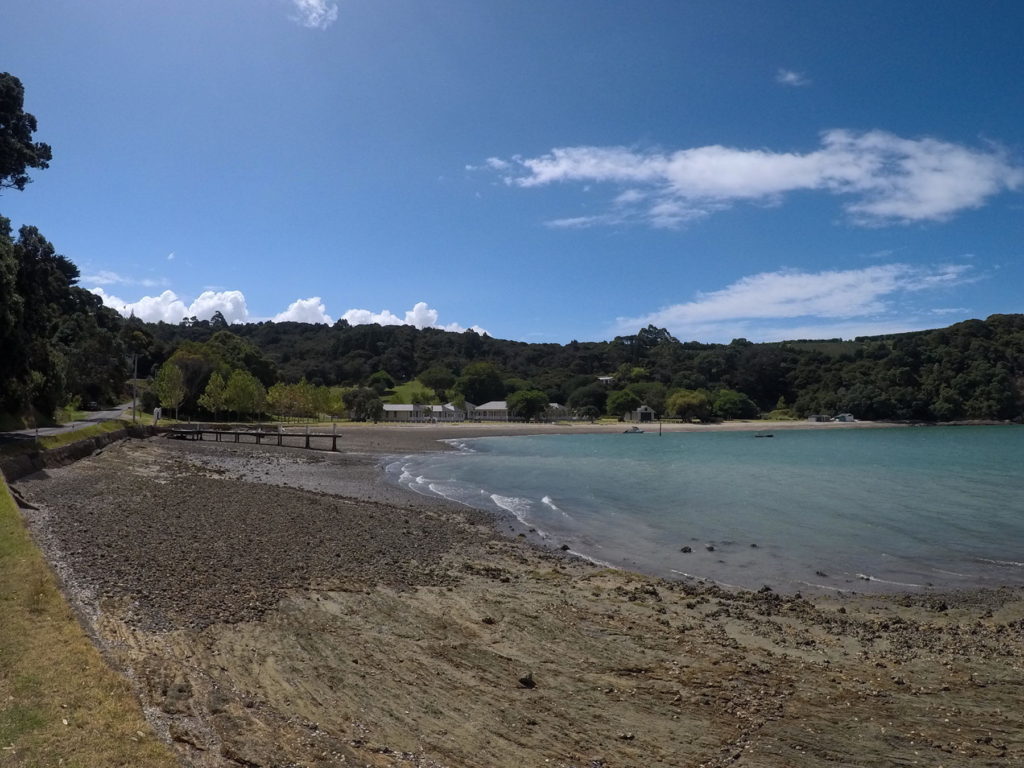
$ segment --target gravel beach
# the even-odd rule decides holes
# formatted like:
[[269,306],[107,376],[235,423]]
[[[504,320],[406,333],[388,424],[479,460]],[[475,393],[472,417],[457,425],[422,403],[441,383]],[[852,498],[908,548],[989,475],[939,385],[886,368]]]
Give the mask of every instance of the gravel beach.
[[1019,705],[1024,656],[1024,595],[1017,590],[865,598],[781,596],[767,591],[730,593],[711,585],[661,581],[608,569],[535,546],[483,513],[421,497],[387,483],[379,467],[384,456],[447,449],[440,439],[526,432],[517,426],[346,426],[339,454],[262,446],[152,439],[120,442],[78,463],[25,478],[16,487],[32,507],[23,512],[98,644],[133,683],[150,720],[190,766],[553,766],[568,767],[1003,765],[1024,764],[1024,714]]

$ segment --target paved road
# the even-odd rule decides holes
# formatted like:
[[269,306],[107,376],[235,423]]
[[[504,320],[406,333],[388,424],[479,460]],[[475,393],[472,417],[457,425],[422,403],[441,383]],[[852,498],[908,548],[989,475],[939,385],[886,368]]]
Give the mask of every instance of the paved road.
[[[112,409],[99,411],[89,412],[85,418],[54,427],[38,427],[38,433],[39,437],[61,434],[99,422],[123,418],[127,418],[126,413],[131,407],[131,402],[127,402]],[[8,442],[34,438],[37,432],[34,428],[7,432],[0,432],[0,442]]]

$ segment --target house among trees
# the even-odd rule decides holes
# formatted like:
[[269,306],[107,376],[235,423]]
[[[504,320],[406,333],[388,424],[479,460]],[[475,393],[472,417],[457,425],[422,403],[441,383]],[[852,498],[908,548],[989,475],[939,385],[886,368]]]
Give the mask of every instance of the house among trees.
[[[515,412],[510,413],[507,401],[490,401],[474,408],[468,418],[478,421],[510,421],[515,420],[522,421],[531,419]],[[549,402],[543,412],[535,417],[540,420],[550,421],[570,418],[570,413],[567,407],[559,403]]]
[[832,421],[841,422],[855,422],[856,418],[850,413],[841,413],[836,416]]
[[506,400],[500,401],[490,401],[481,405],[476,407],[473,412],[473,419],[483,421],[509,421],[509,414]]
[[625,413],[623,420],[633,422],[653,422],[657,413],[648,405],[644,404],[633,410]]
[[567,406],[554,402],[550,402],[546,411],[545,412],[545,418],[550,421],[569,419],[571,415],[570,410]]
[[807,417],[807,422],[818,423],[827,422],[831,421],[830,417],[826,415],[822,414],[812,414]]
[[466,420],[466,412],[452,403],[441,405],[403,404],[384,404],[381,420],[385,422],[460,422]]

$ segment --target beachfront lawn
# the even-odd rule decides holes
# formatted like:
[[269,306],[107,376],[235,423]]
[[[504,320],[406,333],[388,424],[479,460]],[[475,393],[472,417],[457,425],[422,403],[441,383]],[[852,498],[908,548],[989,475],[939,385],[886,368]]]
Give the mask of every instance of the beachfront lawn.
[[437,403],[437,399],[434,393],[417,380],[414,379],[410,381],[396,386],[391,390],[392,394],[384,398],[384,402],[402,404],[408,404],[412,403],[414,394],[418,394],[426,398],[425,402],[433,404]]
[[28,533],[5,482],[0,478],[0,751],[0,765],[16,767],[65,765],[86,768],[106,768],[110,766],[149,766],[159,768],[179,765],[169,749],[150,730],[126,681],[108,666],[83,631],[56,586],[54,577]]

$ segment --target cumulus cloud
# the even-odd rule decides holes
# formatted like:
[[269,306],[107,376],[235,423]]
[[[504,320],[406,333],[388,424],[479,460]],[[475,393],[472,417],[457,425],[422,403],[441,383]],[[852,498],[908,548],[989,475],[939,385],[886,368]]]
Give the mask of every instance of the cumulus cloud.
[[124,300],[119,297],[105,292],[103,288],[97,287],[90,291],[100,297],[105,305],[116,310],[125,316],[133,315],[147,322],[160,322],[177,323],[187,315],[187,307],[173,291],[167,290],[155,297],[147,296],[133,302]]
[[[126,316],[133,315],[147,322],[179,323],[183,318],[194,316],[201,320],[209,320],[216,311],[220,311],[228,323],[241,323],[250,320],[246,299],[242,291],[206,289],[190,304],[169,289],[156,296],[145,296],[135,301],[127,301],[97,285],[89,290],[101,298],[104,304]],[[418,302],[400,317],[387,309],[376,312],[365,309],[349,309],[340,316],[352,325],[372,324],[389,325],[409,325],[419,328],[435,328],[460,333],[470,329],[481,334],[488,334],[486,330],[475,324],[467,328],[457,323],[440,323],[438,311],[425,302]],[[294,300],[286,309],[271,318],[273,322],[297,322],[315,324],[334,324],[320,296]]]
[[332,324],[333,320],[326,313],[326,308],[320,296],[303,299],[299,299],[289,305],[285,311],[278,314],[273,318],[273,322],[298,322],[314,324]]
[[585,186],[594,182],[622,188],[613,198],[607,213],[581,217],[554,219],[549,225],[570,228],[641,221],[654,227],[673,228],[741,203],[780,204],[788,192],[815,191],[843,197],[845,211],[854,223],[871,226],[945,220],[965,210],[981,207],[994,195],[1024,187],[1024,168],[995,146],[979,149],[929,138],[907,139],[882,131],[831,130],[822,134],[820,147],[807,153],[734,148],[714,144],[666,153],[619,147],[578,146],[557,148],[537,157],[516,156],[498,164],[489,159],[485,167],[499,173],[507,184],[526,189],[559,183]]
[[345,320],[352,325],[374,324],[385,325],[399,325],[403,324],[403,320],[386,309],[378,313],[364,309],[350,309],[341,315],[341,319]]
[[243,293],[237,290],[221,291],[206,290],[190,305],[187,315],[196,317],[201,320],[210,319],[216,311],[220,311],[228,323],[238,323],[245,322],[248,318],[248,311],[245,297]]
[[126,301],[117,296],[106,293],[102,287],[95,287],[90,291],[100,297],[105,305],[116,310],[126,317],[132,315],[148,322],[157,322],[178,323],[185,317],[196,317],[201,320],[209,320],[216,311],[220,311],[228,323],[244,322],[249,318],[245,298],[241,291],[205,291],[188,305],[176,294],[170,290],[166,290],[157,296],[145,296],[135,301]]
[[898,303],[915,293],[960,285],[977,280],[967,265],[924,267],[896,263],[859,269],[813,272],[782,270],[743,277],[722,290],[699,294],[691,301],[669,306],[644,316],[618,319],[616,323],[619,332],[632,332],[649,324],[667,328],[681,338],[722,341],[741,336],[761,340],[865,335],[909,330],[927,326],[922,319],[914,319],[917,313]]
[[320,29],[326,29],[337,20],[338,12],[338,7],[336,3],[325,0],[292,0],[297,15],[293,18],[307,28]]
[[801,87],[811,85],[811,80],[802,73],[782,68],[778,68],[775,79],[779,84],[791,87]]
[[440,324],[437,310],[430,308],[426,302],[417,302],[412,308],[404,313],[404,318],[397,315],[386,309],[376,312],[365,309],[349,309],[340,317],[352,325],[372,324],[389,325],[411,325],[420,329],[430,327],[460,333],[468,330],[472,330],[480,334],[487,334],[486,330],[477,325],[466,328],[457,323]]

